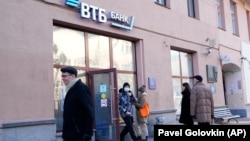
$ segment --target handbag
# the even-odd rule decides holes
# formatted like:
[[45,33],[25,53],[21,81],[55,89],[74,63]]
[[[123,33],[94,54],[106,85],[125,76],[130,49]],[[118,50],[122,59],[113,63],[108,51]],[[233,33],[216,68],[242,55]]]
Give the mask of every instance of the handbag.
[[141,108],[140,109],[140,113],[142,117],[146,117],[149,116],[149,104],[147,101],[144,106]]

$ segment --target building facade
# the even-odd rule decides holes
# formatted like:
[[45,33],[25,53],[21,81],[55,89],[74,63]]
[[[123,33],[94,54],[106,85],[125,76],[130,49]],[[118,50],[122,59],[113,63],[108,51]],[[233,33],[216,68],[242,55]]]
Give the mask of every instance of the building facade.
[[199,74],[203,76],[205,84],[210,87],[214,97],[215,107],[229,107],[233,113],[239,114],[243,117],[250,117],[250,111],[250,50],[250,0],[208,0],[204,1],[194,0],[131,0],[123,1],[111,0],[107,1],[91,0],[14,0],[10,1],[0,1],[0,41],[1,79],[0,86],[1,90],[0,95],[0,141],[51,141],[60,140],[61,136],[64,89],[61,79],[60,68],[67,65],[76,67],[79,72],[79,77],[92,89],[96,113],[96,127],[94,140],[118,140],[119,132],[124,123],[119,119],[117,104],[117,96],[118,90],[124,82],[129,82],[135,95],[137,88],[144,84],[146,85],[150,106],[149,133],[153,137],[153,124],[178,124],[177,118],[179,113],[181,96],[181,83],[188,82],[193,85],[192,76]]

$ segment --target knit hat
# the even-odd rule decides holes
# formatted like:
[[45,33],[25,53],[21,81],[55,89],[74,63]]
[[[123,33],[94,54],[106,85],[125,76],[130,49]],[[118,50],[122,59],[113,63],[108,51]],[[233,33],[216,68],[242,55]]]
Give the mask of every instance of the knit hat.
[[202,76],[198,75],[194,75],[196,76],[194,76],[192,77],[196,79],[200,82],[202,82],[203,79]]
[[143,85],[138,89],[139,92],[144,93],[146,91],[146,87],[147,86]]

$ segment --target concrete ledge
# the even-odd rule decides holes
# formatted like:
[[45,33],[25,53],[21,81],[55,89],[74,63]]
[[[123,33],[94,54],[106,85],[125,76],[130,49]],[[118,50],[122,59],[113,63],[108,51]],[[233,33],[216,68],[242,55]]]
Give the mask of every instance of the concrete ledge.
[[23,121],[13,122],[3,123],[2,126],[3,130],[5,128],[13,128],[18,127],[33,126],[40,125],[55,124],[56,122],[56,120],[54,119],[47,119],[43,120],[29,121]]
[[151,110],[150,115],[159,114],[170,113],[174,113],[178,110],[174,109],[170,109],[166,110],[152,111]]
[[42,120],[24,121],[10,122],[6,123],[2,123],[1,133],[0,140],[1,141],[1,139],[4,141],[55,141],[56,139],[56,124],[55,119],[40,119]]

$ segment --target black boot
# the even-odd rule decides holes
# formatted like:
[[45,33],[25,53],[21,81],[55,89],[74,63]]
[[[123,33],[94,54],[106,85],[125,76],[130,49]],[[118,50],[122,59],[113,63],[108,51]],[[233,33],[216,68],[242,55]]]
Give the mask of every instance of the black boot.
[[138,136],[137,139],[138,141],[142,141],[142,140],[141,136]]

